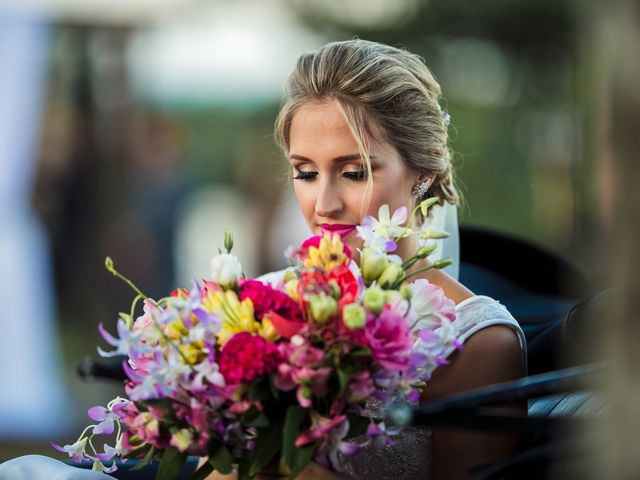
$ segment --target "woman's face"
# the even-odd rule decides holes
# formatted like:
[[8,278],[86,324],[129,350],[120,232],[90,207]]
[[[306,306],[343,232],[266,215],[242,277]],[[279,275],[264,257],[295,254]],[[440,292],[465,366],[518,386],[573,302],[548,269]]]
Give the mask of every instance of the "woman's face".
[[[294,189],[298,203],[313,234],[320,235],[328,231],[339,233],[347,245],[354,251],[362,245],[360,239],[356,237],[355,226],[360,224],[363,217],[362,207],[367,187],[367,171],[359,153],[357,144],[335,102],[308,103],[299,108],[292,119],[290,130],[289,160],[292,168]],[[373,187],[367,211],[363,214],[376,216],[380,205],[388,204],[391,212],[401,206],[412,207],[411,189],[419,181],[419,174],[409,172],[397,150],[388,143],[372,139],[370,149]]]

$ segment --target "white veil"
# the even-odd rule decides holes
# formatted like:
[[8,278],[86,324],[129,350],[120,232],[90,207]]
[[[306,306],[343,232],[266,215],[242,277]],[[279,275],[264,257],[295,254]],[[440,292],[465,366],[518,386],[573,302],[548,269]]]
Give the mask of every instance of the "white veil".
[[[435,240],[437,246],[435,250],[429,258],[430,260],[434,261],[445,258],[449,258],[454,262],[442,270],[457,280],[459,276],[459,268],[460,254],[457,207],[446,202],[443,206],[435,205],[431,208],[431,216],[425,219],[425,223],[437,230],[444,231],[450,235],[447,238],[439,240]],[[429,242],[434,242],[434,240],[429,240]]]

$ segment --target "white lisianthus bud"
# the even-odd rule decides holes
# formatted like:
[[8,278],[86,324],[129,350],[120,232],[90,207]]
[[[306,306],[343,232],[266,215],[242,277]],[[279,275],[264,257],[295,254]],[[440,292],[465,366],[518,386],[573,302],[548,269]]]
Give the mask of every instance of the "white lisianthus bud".
[[403,277],[404,271],[401,266],[394,263],[389,263],[380,276],[378,280],[379,285],[383,288],[390,288],[399,280]]
[[344,307],[343,312],[343,321],[345,325],[348,329],[355,330],[364,327],[366,320],[366,312],[364,308],[357,304],[349,304]]
[[399,292],[403,299],[407,300],[411,300],[412,294],[411,288],[409,286],[405,281],[400,287],[400,288]]
[[323,294],[316,294],[309,301],[309,306],[313,317],[317,323],[324,324],[329,318],[337,313],[338,309],[338,303],[333,297]]
[[212,281],[224,287],[231,287],[235,285],[242,274],[242,267],[237,257],[230,254],[222,254],[211,259],[211,273]]
[[381,312],[384,307],[386,303],[386,297],[384,292],[381,288],[376,286],[373,286],[366,289],[363,296],[363,303],[365,308],[372,313],[377,314]]
[[384,254],[375,251],[369,248],[364,248],[361,255],[361,264],[362,274],[366,285],[369,285],[379,277],[388,265],[389,261]]

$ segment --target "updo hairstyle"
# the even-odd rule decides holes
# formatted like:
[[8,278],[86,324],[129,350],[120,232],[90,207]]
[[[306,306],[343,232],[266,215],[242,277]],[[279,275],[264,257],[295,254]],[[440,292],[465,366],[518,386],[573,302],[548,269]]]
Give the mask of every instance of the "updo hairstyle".
[[377,138],[395,146],[409,170],[434,176],[434,182],[425,196],[438,196],[442,202],[457,204],[459,197],[454,184],[445,115],[439,104],[442,89],[420,57],[407,51],[378,43],[356,39],[347,41],[329,43],[318,50],[301,55],[287,81],[283,103],[275,124],[276,139],[286,156],[289,152],[291,122],[298,109],[308,102],[335,101],[355,139],[369,175],[367,193],[363,202],[368,202],[372,186],[371,166],[369,154],[369,138]]

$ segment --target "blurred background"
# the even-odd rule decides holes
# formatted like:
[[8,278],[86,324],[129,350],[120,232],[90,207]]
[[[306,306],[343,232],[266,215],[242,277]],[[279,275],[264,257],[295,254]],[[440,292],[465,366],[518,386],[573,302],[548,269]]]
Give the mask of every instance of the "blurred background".
[[332,0],[313,2],[301,0],[0,0],[0,290],[3,294],[0,358],[0,459],[26,453],[52,454],[47,441],[72,442],[89,406],[104,403],[120,391],[117,384],[81,382],[74,371],[83,355],[96,356],[99,321],[113,331],[118,311],[128,310],[133,292],[104,270],[104,258],[111,255],[118,269],[154,298],[208,274],[209,259],[222,246],[224,228],[234,228],[237,253],[248,276],[284,267],[283,249],[307,234],[290,196],[287,168],[273,140],[272,130],[286,76],[300,53],[331,41],[358,37],[404,47],[423,56],[444,89],[443,104],[452,116],[451,142],[464,203],[460,210],[462,224],[483,226],[532,240],[562,255],[581,269],[597,289],[607,286],[596,247],[603,231],[602,212],[607,210],[606,168],[599,160],[599,72],[602,66],[598,40],[592,34],[599,18],[591,3],[568,1]]

